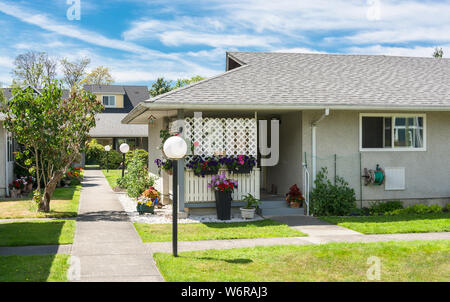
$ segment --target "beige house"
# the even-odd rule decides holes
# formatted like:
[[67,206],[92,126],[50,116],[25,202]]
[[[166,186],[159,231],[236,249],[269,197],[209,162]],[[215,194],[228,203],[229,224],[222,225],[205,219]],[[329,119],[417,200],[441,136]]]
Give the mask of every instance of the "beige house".
[[147,86],[108,85],[85,85],[84,89],[96,95],[98,100],[105,106],[105,110],[96,116],[96,127],[90,131],[90,136],[96,139],[101,145],[110,145],[117,151],[121,143],[127,143],[133,148],[147,149],[148,143],[148,132],[146,126],[138,125],[125,125],[121,124],[121,120],[138,104],[142,101],[148,99],[149,95]]
[[[184,120],[184,135],[193,122],[195,112],[202,112],[202,127],[219,120],[249,119],[258,135],[256,140],[249,142],[259,147],[255,155],[260,163],[262,159],[260,141],[266,139],[274,145],[279,145],[279,155],[271,154],[278,158],[275,165],[259,166],[255,170],[252,191],[257,190],[261,199],[269,201],[281,200],[291,185],[298,184],[305,193],[312,189],[316,175],[325,166],[331,181],[337,176],[343,177],[355,191],[360,207],[374,200],[403,200],[405,204],[418,202],[446,204],[450,201],[450,59],[357,55],[231,52],[226,54],[226,71],[222,74],[140,103],[122,120],[124,124],[145,124],[149,125],[149,146],[151,162],[162,154],[155,148],[159,143],[159,130],[169,125],[174,120]],[[186,192],[200,193],[198,187],[206,185],[190,178],[188,168],[179,180]],[[183,195],[185,208],[213,206],[208,196],[202,195],[204,200],[193,200],[187,194]],[[366,184],[366,170],[376,170],[377,165],[385,172],[382,184],[372,183]],[[269,133],[267,138],[261,137],[263,120],[274,121],[274,131],[279,124],[279,132]],[[225,134],[216,136],[220,144],[223,140]],[[157,120],[149,124],[150,116]],[[244,136],[243,145],[250,141]],[[224,133],[230,128],[225,127],[220,132]],[[179,168],[185,168],[182,162]]]

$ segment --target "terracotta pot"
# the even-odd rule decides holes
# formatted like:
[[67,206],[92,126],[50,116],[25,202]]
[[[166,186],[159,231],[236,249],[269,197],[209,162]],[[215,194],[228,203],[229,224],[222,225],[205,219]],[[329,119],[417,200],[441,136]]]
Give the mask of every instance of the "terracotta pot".
[[27,183],[26,188],[27,191],[30,192],[33,190],[33,183]]

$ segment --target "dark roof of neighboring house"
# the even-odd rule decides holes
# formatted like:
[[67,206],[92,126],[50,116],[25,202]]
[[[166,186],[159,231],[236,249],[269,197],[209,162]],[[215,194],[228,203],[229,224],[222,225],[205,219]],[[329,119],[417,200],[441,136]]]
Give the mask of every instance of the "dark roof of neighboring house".
[[115,94],[124,94],[124,108],[105,108],[104,113],[128,113],[136,106],[141,102],[146,100],[149,98],[149,94],[147,86],[139,86],[117,85],[85,85],[84,88],[86,90],[96,94],[109,94],[107,93]]
[[441,58],[407,57],[376,55],[308,54],[304,53],[269,53],[247,52],[228,52],[227,57],[228,71],[217,76],[195,83],[148,100],[145,104],[152,104],[151,107],[156,108],[160,105],[175,105],[181,108],[200,105],[209,106],[221,105],[262,106],[296,106],[307,107],[328,106],[369,107],[373,106],[414,107],[450,107],[450,59]]

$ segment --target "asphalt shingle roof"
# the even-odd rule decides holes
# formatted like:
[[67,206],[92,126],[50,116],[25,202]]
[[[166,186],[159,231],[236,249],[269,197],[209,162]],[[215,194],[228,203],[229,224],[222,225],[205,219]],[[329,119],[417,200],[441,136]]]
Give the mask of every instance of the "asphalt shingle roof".
[[300,53],[276,53],[230,52],[229,56],[243,62],[243,66],[206,80],[159,96],[148,101],[157,104],[195,104],[214,105],[218,104],[287,105],[339,105],[362,106],[405,106],[450,107],[450,59],[369,55],[306,54]]

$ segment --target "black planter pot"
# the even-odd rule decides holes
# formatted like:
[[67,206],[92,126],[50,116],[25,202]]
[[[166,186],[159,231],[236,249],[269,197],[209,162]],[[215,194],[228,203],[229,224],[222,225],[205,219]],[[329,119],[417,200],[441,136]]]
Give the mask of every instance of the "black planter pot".
[[221,220],[230,220],[231,218],[231,202],[232,198],[231,196],[231,192],[227,192],[215,191],[216,207],[217,214],[217,218]]

